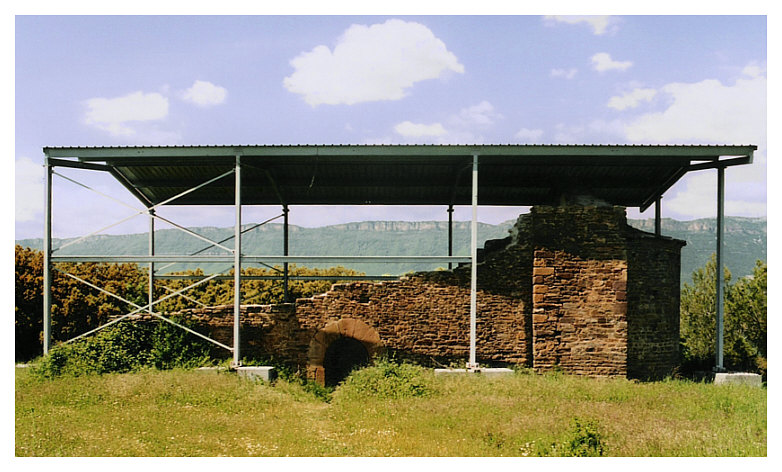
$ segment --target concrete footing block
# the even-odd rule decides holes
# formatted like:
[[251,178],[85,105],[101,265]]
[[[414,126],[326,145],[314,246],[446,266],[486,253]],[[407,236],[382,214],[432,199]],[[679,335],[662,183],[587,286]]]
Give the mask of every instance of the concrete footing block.
[[268,366],[241,366],[236,368],[237,374],[242,377],[252,380],[262,380],[268,382],[273,381],[277,376],[274,367]]
[[478,374],[490,377],[508,375],[512,375],[514,371],[509,368],[476,368],[474,369],[435,369],[435,375],[447,375],[470,374]]
[[715,373],[714,385],[737,384],[743,384],[760,387],[762,386],[762,378],[760,374],[748,373]]

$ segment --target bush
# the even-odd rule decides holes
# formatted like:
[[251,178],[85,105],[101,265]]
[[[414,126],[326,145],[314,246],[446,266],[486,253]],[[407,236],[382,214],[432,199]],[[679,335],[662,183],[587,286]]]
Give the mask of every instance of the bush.
[[33,365],[32,371],[37,377],[52,378],[63,375],[81,375],[128,372],[151,367],[166,369],[181,367],[187,368],[202,365],[208,361],[209,347],[205,342],[173,325],[164,322],[144,323],[121,322],[83,339],[67,344],[57,345],[46,355]]
[[562,445],[559,452],[562,455],[569,457],[593,457],[604,456],[605,448],[601,433],[599,429],[597,420],[584,420],[577,417],[572,420],[571,429],[568,434],[568,438]]
[[[757,372],[765,375],[767,354],[767,265],[758,260],[752,276],[741,278],[732,285],[730,272],[725,269],[724,304],[724,364],[727,369]],[[692,285],[685,283],[681,295],[681,337],[683,368],[685,372],[696,370],[709,370],[715,365],[716,325],[716,293],[715,289],[716,271],[716,260],[713,256],[705,266],[695,271],[692,276]]]
[[357,370],[351,373],[343,383],[337,387],[334,393],[334,398],[360,399],[369,397],[387,399],[395,399],[428,396],[434,392],[432,374],[425,368],[407,363],[397,363],[387,359],[381,359],[372,366]]

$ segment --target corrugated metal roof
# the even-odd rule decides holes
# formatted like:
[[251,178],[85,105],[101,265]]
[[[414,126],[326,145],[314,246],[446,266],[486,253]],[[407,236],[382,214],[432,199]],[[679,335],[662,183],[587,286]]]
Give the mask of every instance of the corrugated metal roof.
[[[242,168],[242,203],[250,205],[285,204],[290,205],[339,204],[424,205],[470,204],[472,154],[479,154],[479,205],[514,206],[556,203],[564,195],[587,194],[617,205],[645,208],[689,170],[751,162],[755,145],[492,145],[243,145],[68,147],[48,147],[43,149],[52,165],[72,164],[105,168],[146,203],[156,204],[232,169],[239,155]],[[175,201],[180,205],[229,205],[234,203],[234,178],[228,176]],[[724,156],[738,158],[726,162]]]

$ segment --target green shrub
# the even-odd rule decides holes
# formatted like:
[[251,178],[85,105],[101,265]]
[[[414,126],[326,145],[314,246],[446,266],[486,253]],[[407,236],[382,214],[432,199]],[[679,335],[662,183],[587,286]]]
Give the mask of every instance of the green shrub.
[[571,457],[592,457],[603,456],[605,449],[605,445],[601,433],[599,429],[597,420],[586,420],[576,417],[573,420],[567,439],[561,446],[558,451],[560,455]]
[[46,355],[33,365],[33,373],[39,377],[51,378],[63,375],[81,376],[80,375],[127,372],[150,367],[165,369],[202,365],[208,360],[209,348],[206,342],[189,333],[165,322],[149,323],[121,322],[104,329],[89,337],[67,344],[57,345]]
[[357,370],[351,373],[344,382],[335,389],[334,398],[360,399],[369,397],[387,399],[393,399],[428,396],[434,392],[432,373],[422,367],[407,363],[397,363],[383,358],[371,366]]
[[[152,363],[157,369],[169,369],[177,367],[188,368],[200,366],[210,362],[210,350],[208,342],[176,326],[161,321],[157,323],[150,336],[150,352]],[[173,317],[172,321],[194,330],[192,323]]]

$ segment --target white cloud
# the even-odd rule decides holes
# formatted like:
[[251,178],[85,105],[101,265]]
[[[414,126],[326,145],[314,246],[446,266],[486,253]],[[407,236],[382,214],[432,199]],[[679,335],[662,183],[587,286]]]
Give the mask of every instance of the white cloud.
[[[693,83],[672,83],[662,87],[659,93],[669,99],[669,104],[664,111],[643,114],[624,125],[624,132],[630,141],[636,143],[679,144],[754,144],[759,147],[752,165],[730,167],[726,173],[726,214],[753,216],[765,215],[766,210],[766,140],[767,82],[760,69],[751,66],[744,69],[744,77],[737,79],[733,85],[726,85],[717,80],[711,79]],[[684,179],[670,192],[673,196],[665,199],[664,208],[674,213],[674,217],[689,218],[716,214],[716,178],[712,171],[695,174]]]
[[[435,144],[479,144],[485,141],[481,133],[491,128],[496,122],[503,117],[489,101],[482,101],[477,104],[463,108],[447,117],[443,124],[439,122],[429,124],[415,123],[408,121],[397,124],[394,128],[396,135],[402,138],[402,142],[408,143]],[[374,144],[388,144],[399,140],[399,138],[383,137],[365,141]]]
[[664,86],[660,92],[672,101],[665,111],[643,114],[625,126],[628,139],[635,142],[665,143],[688,142],[732,144],[758,144],[765,141],[766,131],[766,77],[739,78],[733,86],[724,85],[718,80],[710,79],[695,83],[672,83]]
[[607,104],[608,107],[621,111],[630,108],[635,108],[643,101],[648,102],[653,99],[657,92],[655,89],[647,88],[637,88],[620,96],[615,96],[610,98]]
[[84,121],[88,124],[109,132],[112,136],[127,136],[134,135],[136,131],[126,124],[130,122],[139,122],[160,120],[166,117],[168,113],[168,99],[159,93],[145,93],[138,91],[125,96],[114,98],[95,98],[89,99],[85,102],[87,110]]
[[632,66],[632,61],[614,61],[608,53],[602,52],[592,56],[591,60],[593,67],[596,71],[602,72],[610,70],[618,70],[623,71]]
[[[671,196],[663,199],[663,211],[677,219],[688,219],[704,217],[715,217],[717,212],[717,179],[714,171],[704,171],[686,177],[672,189]],[[726,173],[725,215],[730,215],[754,217],[765,216],[767,210],[765,185],[749,185],[736,181],[734,175],[738,168],[730,168]]]
[[569,79],[573,79],[577,73],[577,68],[566,69],[552,69],[550,73],[552,77]]
[[624,123],[618,120],[607,121],[600,119],[595,119],[585,124],[568,125],[561,123],[556,125],[553,142],[564,144],[620,144],[625,141],[624,134]]
[[218,105],[224,103],[227,95],[227,90],[224,88],[207,81],[196,80],[193,85],[182,93],[182,98],[187,101],[202,107]]
[[518,139],[524,142],[531,143],[538,143],[543,134],[543,130],[539,129],[533,129],[521,128],[514,136]]
[[555,15],[551,16],[544,16],[544,19],[549,22],[558,22],[570,24],[575,24],[584,23],[592,27],[594,35],[602,35],[609,31],[609,27],[614,26],[617,21],[615,17],[609,16],[602,16]]
[[34,163],[30,158],[23,157],[15,160],[15,220],[18,222],[24,222],[33,221],[43,211],[43,186],[44,170],[42,165]]
[[447,50],[446,45],[422,24],[394,19],[373,26],[353,25],[342,34],[333,50],[321,44],[308,52],[304,52],[289,62],[294,67],[294,73],[283,80],[286,89],[302,96],[307,103],[313,106],[324,104],[332,105],[401,99],[416,82],[441,77],[449,72],[464,73],[464,67],[453,53]]
[[496,120],[503,118],[501,114],[495,111],[494,106],[489,102],[484,100],[478,104],[464,108],[455,116],[450,120],[453,124],[464,128],[471,127],[481,127],[485,128],[494,124]]
[[409,121],[405,121],[394,126],[394,131],[398,134],[404,137],[416,138],[423,137],[433,137],[442,136],[447,133],[446,129],[439,123],[428,124],[413,123]]

